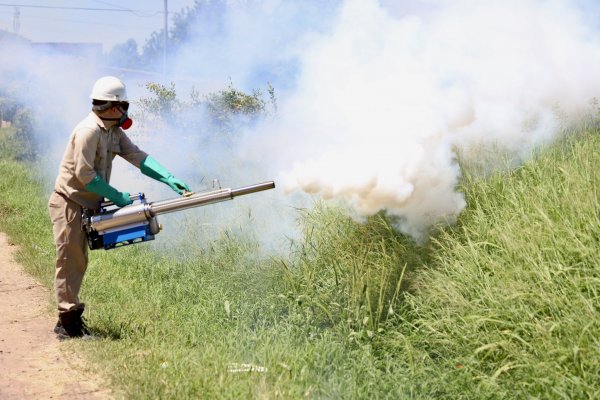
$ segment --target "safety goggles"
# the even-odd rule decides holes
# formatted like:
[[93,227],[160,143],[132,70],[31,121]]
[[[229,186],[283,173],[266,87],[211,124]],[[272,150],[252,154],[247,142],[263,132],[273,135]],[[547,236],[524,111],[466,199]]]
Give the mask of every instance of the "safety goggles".
[[126,112],[127,112],[129,107],[129,103],[127,102],[121,102],[119,103],[114,103],[113,105],[121,109]]

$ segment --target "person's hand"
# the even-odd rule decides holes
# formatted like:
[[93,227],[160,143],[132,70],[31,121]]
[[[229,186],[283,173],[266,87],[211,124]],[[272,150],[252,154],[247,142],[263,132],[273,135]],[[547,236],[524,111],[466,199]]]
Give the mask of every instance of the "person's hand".
[[191,192],[189,186],[182,181],[176,178],[171,175],[167,179],[166,184],[170,186],[174,191],[181,195],[186,191],[187,192]]
[[191,192],[190,187],[182,181],[176,178],[170,173],[156,160],[152,156],[148,156],[140,163],[140,169],[142,173],[150,177],[166,184],[172,188],[176,192],[181,195],[185,192],[183,191]]
[[113,203],[119,207],[123,207],[127,205],[132,204],[132,200],[130,198],[130,193],[128,192],[119,192],[113,197],[115,198],[109,198]]
[[98,175],[96,175],[89,183],[85,185],[86,189],[97,194],[98,195],[111,201],[119,207],[122,207],[131,204],[130,195],[128,192],[121,192],[107,183],[105,180]]

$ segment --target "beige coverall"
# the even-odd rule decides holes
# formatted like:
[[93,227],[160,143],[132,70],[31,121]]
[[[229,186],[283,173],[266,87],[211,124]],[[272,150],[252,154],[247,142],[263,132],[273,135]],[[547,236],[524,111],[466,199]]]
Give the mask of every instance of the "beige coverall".
[[88,262],[88,249],[86,236],[81,227],[82,207],[93,210],[97,210],[102,197],[84,188],[97,174],[109,183],[111,173],[112,161],[117,154],[138,168],[148,155],[133,144],[121,128],[114,126],[107,130],[102,120],[95,113],[91,113],[75,127],[70,137],[60,165],[54,189],[48,204],[50,216],[53,224],[53,231],[56,248],[55,291],[59,313],[83,308],[78,296]]

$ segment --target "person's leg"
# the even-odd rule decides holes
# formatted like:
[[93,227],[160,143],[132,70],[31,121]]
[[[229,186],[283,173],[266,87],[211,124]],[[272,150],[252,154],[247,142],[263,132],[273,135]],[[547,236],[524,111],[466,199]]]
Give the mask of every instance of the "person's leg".
[[79,301],[79,293],[88,262],[88,252],[86,238],[81,226],[81,209],[79,205],[62,197],[56,193],[53,193],[48,204],[50,215],[53,225],[53,231],[56,249],[55,292],[59,315],[59,321],[55,330],[65,330],[69,336],[82,336],[85,332],[81,317],[85,305]]

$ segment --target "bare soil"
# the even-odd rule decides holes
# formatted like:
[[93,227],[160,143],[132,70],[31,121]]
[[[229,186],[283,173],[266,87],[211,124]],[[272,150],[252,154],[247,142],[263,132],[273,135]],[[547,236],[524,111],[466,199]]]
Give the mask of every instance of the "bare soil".
[[6,400],[19,399],[56,399],[60,398],[79,399],[112,399],[111,390],[102,387],[101,378],[90,373],[91,367],[68,348],[68,343],[59,341],[53,331],[57,316],[48,309],[53,294],[23,271],[22,267],[14,261],[15,246],[11,245],[6,235],[0,232],[0,399]]

